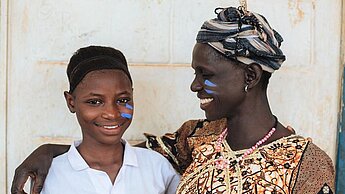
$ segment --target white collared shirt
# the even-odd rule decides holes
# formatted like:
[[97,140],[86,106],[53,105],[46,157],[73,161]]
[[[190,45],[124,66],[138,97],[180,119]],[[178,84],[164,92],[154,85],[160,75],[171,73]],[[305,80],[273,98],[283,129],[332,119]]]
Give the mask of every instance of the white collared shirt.
[[109,177],[105,172],[93,169],[89,167],[76,148],[82,141],[76,141],[70,148],[68,152],[53,159],[53,161],[46,179],[41,194],[175,194],[180,178],[169,162],[164,157],[157,153],[147,149],[132,147],[127,141],[123,140],[125,146],[123,164],[119,172],[113,185]]

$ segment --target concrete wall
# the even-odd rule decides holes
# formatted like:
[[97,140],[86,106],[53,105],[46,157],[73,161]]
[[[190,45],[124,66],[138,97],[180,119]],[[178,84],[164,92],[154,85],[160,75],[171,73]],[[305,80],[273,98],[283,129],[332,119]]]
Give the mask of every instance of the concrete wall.
[[7,157],[6,153],[7,149],[6,145],[7,137],[6,133],[7,113],[7,74],[7,1],[1,0],[0,3],[0,61],[0,193],[6,193],[7,177],[7,162],[6,157]]
[[[10,187],[15,167],[37,146],[46,142],[69,143],[80,136],[80,131],[73,115],[69,114],[63,98],[63,93],[68,87],[65,71],[67,61],[76,49],[91,44],[113,46],[123,51],[130,63],[130,68],[134,81],[135,109],[134,122],[125,134],[125,138],[134,141],[143,139],[142,132],[161,134],[168,131],[174,131],[185,120],[203,117],[203,113],[199,108],[198,99],[189,90],[189,85],[193,77],[193,71],[189,66],[196,33],[204,20],[215,17],[212,10],[219,6],[238,6],[238,1],[232,0],[207,1],[203,0],[75,0],[29,0],[1,0],[1,25],[0,108],[0,193],[7,193],[3,188]],[[272,26],[285,38],[282,48],[287,56],[287,60],[281,69],[273,75],[269,88],[269,95],[273,111],[283,124],[294,126],[297,133],[310,137],[335,160],[337,122],[339,109],[340,68],[341,0],[290,0],[286,1],[266,0],[249,0],[249,9],[264,14]],[[6,15],[8,10],[8,24]]]

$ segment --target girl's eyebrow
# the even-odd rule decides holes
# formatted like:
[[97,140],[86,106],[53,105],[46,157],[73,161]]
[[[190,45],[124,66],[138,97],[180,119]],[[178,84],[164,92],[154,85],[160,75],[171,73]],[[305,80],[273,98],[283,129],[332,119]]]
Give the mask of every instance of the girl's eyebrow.
[[[85,96],[94,96],[103,97],[104,95],[99,93],[91,92]],[[127,95],[131,94],[129,91],[125,90],[123,91],[122,91],[118,93],[115,94],[118,95],[122,95],[127,94]]]
[[94,93],[92,92],[87,95],[91,96],[104,96],[102,94]]
[[81,98],[98,97],[103,97],[104,95],[96,93],[91,92],[84,95],[81,95]]

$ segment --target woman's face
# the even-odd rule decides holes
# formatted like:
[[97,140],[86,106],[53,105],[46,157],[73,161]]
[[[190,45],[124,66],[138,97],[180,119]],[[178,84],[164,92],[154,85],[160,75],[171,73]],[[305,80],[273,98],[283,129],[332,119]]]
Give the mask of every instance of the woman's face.
[[194,46],[192,61],[192,67],[195,71],[195,77],[191,85],[191,89],[193,92],[197,92],[197,95],[200,100],[200,106],[205,112],[207,120],[214,120],[226,117],[228,118],[234,116],[239,110],[245,96],[244,88],[246,84],[244,80],[244,68],[238,66],[237,62],[227,59],[207,44],[202,44],[198,43]]
[[133,110],[133,95],[131,83],[125,73],[120,70],[99,70],[97,71],[92,71],[86,75],[76,88],[72,94],[65,92],[65,96],[68,107],[71,111],[76,113],[77,118],[82,130],[83,138],[83,142],[106,144],[114,144],[119,143],[123,134],[130,124],[132,120]]

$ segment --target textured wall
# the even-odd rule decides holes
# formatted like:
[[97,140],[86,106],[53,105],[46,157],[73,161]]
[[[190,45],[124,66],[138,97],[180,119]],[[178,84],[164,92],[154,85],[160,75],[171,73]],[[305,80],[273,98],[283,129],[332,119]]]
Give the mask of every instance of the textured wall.
[[7,2],[2,0],[0,2],[0,60],[0,193],[6,193],[7,170],[6,161],[6,87],[7,79],[6,75],[7,69],[6,64],[7,56],[6,58],[7,48],[7,41],[6,35],[7,37]]
[[[1,49],[0,88],[2,92],[8,82],[7,101],[5,93],[0,94],[1,105],[8,105],[7,113],[1,106],[0,116],[0,165],[3,164],[5,151],[7,150],[8,187],[12,180],[14,168],[36,147],[45,142],[69,143],[74,139],[80,137],[80,131],[73,115],[69,114],[64,101],[63,92],[68,86],[65,71],[67,60],[77,48],[92,44],[113,46],[123,51],[130,63],[130,68],[134,82],[135,108],[134,122],[124,136],[130,140],[141,140],[143,131],[159,134],[174,130],[181,125],[184,120],[203,117],[203,112],[199,110],[198,99],[189,90],[189,85],[193,77],[193,71],[189,66],[191,59],[191,53],[196,33],[204,20],[214,17],[213,10],[217,6],[238,5],[238,1],[232,0],[213,1],[181,0],[62,0],[58,1],[50,0],[14,0],[9,3],[9,24],[1,23]],[[264,14],[274,28],[283,35],[285,41],[282,48],[287,56],[287,60],[281,69],[273,75],[269,88],[269,95],[273,111],[284,124],[293,126],[298,133],[310,137],[334,159],[336,146],[337,117],[339,106],[340,46],[341,0],[291,0],[287,1],[265,0],[249,0],[249,9]],[[8,71],[5,67],[4,49],[8,40]],[[0,179],[0,189],[6,182],[1,172]],[[9,30],[8,38],[6,38],[3,26],[7,26]],[[7,149],[4,145],[7,136]],[[0,20],[4,22],[3,12]],[[0,166],[2,172],[6,167]]]

